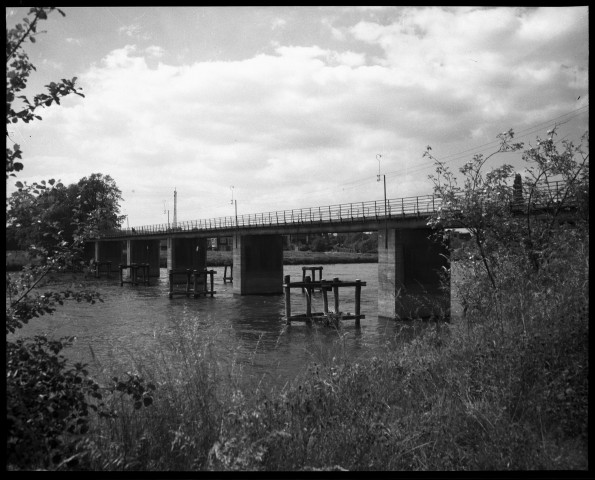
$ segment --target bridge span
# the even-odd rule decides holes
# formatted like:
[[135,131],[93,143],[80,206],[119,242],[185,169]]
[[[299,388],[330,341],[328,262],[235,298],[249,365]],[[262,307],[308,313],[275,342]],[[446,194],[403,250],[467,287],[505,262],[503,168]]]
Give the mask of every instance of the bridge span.
[[114,264],[149,263],[149,276],[159,276],[160,242],[167,241],[167,270],[187,269],[204,270],[206,266],[207,238],[220,237],[232,237],[234,274],[233,285],[234,294],[281,294],[283,290],[283,235],[309,233],[378,232],[378,316],[409,318],[417,316],[446,315],[450,314],[450,287],[442,283],[444,279],[440,274],[448,266],[449,252],[447,241],[435,241],[434,231],[427,225],[429,216],[440,208],[440,198],[431,195],[248,214],[180,222],[174,224],[159,224],[102,232],[94,241],[94,259],[98,262],[110,261]]

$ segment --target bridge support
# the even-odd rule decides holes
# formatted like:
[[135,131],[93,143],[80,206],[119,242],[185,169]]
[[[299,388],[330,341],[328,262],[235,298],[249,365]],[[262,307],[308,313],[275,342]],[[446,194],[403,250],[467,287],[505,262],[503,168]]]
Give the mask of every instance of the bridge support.
[[202,270],[206,267],[207,238],[179,238],[167,237],[167,270],[191,269]]
[[234,268],[233,293],[241,295],[260,294],[283,294],[283,240],[281,235],[243,235],[235,234],[233,240],[233,262]]
[[405,229],[401,230],[389,229],[387,242],[385,230],[380,228],[378,238],[378,278],[379,282],[378,301],[378,316],[383,317],[408,319],[413,318],[450,315],[450,278],[446,290],[441,288],[439,272],[448,266],[449,251],[447,247],[429,238],[433,231],[432,229]]
[[160,253],[160,240],[127,240],[127,259],[126,264],[141,263],[149,263],[149,277],[159,277],[160,273],[159,265]]
[[123,263],[124,257],[123,253],[124,247],[124,242],[121,240],[103,240],[99,241],[95,241],[95,251],[94,260],[97,262],[105,262],[112,261],[112,270],[116,271],[118,264]]

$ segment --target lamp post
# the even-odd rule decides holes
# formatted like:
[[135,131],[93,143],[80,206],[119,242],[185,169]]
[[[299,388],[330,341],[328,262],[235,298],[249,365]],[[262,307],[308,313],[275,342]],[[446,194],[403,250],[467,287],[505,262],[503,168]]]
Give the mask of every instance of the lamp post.
[[[386,184],[386,177],[383,173],[384,189],[384,204],[385,226],[385,249],[388,249],[388,226],[387,224],[388,220],[387,207]],[[377,153],[376,158],[379,164],[379,168],[377,178],[378,183],[381,177],[380,170],[380,160],[382,155]]]

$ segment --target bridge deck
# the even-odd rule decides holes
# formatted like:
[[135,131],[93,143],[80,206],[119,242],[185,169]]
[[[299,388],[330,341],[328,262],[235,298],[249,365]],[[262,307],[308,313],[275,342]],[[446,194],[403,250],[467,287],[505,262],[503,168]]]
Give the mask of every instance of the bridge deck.
[[[167,224],[157,224],[110,231],[100,233],[100,239],[128,239],[148,237],[155,238],[165,238],[171,236],[229,236],[239,232],[258,234],[284,234],[324,232],[373,231],[386,226],[405,228],[418,228],[425,225],[428,217],[442,207],[442,199],[434,194],[425,196],[408,197],[380,200],[256,213],[179,222],[174,226]],[[530,206],[532,210],[549,207],[563,201],[573,205],[575,199],[563,198],[563,185],[554,185],[533,190],[539,194]],[[524,192],[520,197],[510,188],[511,207],[520,213],[526,211],[528,194]]]

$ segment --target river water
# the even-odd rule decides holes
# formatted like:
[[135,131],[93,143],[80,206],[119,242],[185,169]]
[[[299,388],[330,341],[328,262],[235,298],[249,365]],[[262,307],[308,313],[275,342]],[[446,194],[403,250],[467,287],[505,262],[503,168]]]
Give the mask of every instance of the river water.
[[[42,335],[52,338],[76,336],[76,343],[63,353],[68,359],[89,364],[91,370],[108,366],[115,372],[135,371],[134,365],[148,353],[178,348],[175,344],[188,336],[211,344],[210,354],[218,363],[227,364],[234,361],[247,376],[265,378],[280,386],[302,371],[309,362],[327,363],[334,357],[344,355],[352,359],[372,356],[380,345],[394,340],[402,330],[401,323],[377,317],[378,267],[376,263],[323,265],[323,278],[330,279],[336,277],[345,281],[361,280],[367,283],[361,294],[361,311],[366,317],[357,329],[354,320],[344,320],[339,329],[296,322],[286,327],[283,295],[261,296],[242,296],[233,294],[232,283],[223,283],[223,267],[215,267],[215,296],[194,298],[179,295],[169,300],[167,270],[161,269],[160,278],[152,278],[150,286],[125,284],[121,288],[117,277],[86,280],[83,285],[99,292],[105,302],[94,304],[67,302],[52,315],[34,319],[15,334],[19,337]],[[340,288],[340,309],[344,312],[354,312],[354,288]],[[306,313],[305,295],[298,289],[292,289],[292,314]],[[291,281],[302,281],[302,266],[285,265],[283,275],[291,275]],[[314,293],[312,311],[322,311],[322,293]],[[333,309],[333,296],[329,294],[329,305]],[[160,358],[173,358],[164,353]]]

